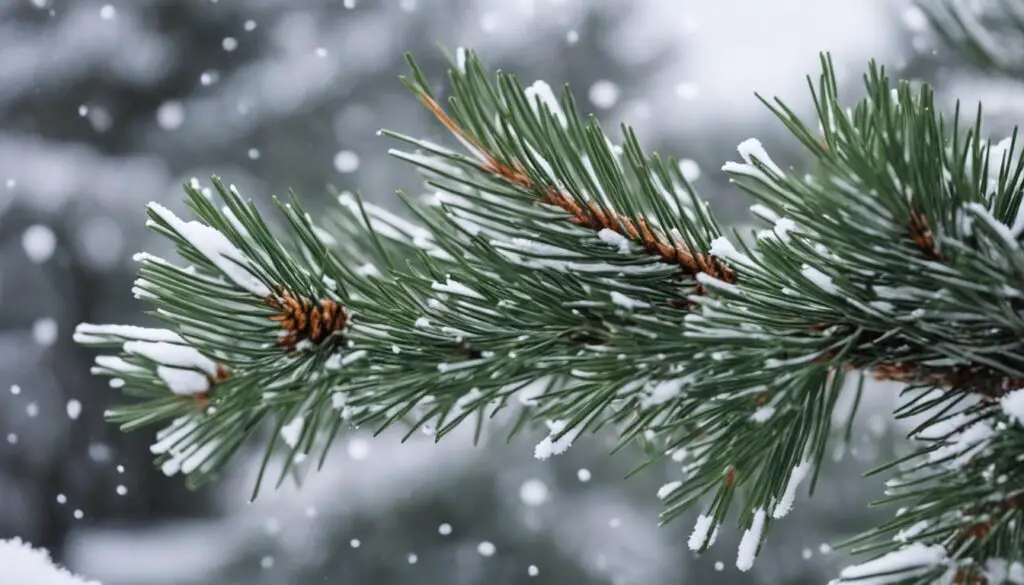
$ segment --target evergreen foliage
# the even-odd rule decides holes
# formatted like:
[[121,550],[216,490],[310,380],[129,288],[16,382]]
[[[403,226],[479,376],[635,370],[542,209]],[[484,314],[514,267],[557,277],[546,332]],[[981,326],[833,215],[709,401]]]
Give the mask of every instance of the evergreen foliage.
[[[274,427],[264,467],[283,451],[279,482],[309,455],[322,456],[344,426],[403,427],[441,437],[459,424],[482,425],[503,411],[515,419],[513,431],[541,422],[550,432],[534,451],[540,459],[560,453],[590,432],[611,427],[624,444],[642,442],[654,458],[668,454],[685,464],[682,480],[662,487],[666,521],[695,506],[702,510],[689,547],[703,552],[733,510],[744,533],[736,566],[746,571],[773,523],[782,519],[802,492],[811,492],[826,449],[844,442],[862,392],[872,392],[871,377],[905,384],[896,417],[913,419],[914,452],[875,471],[891,477],[885,500],[903,506],[889,522],[849,543],[879,558],[842,571],[840,581],[874,583],[1024,583],[1024,346],[1024,256],[1022,252],[1024,167],[1014,135],[994,145],[982,137],[981,114],[942,116],[930,88],[893,82],[875,63],[864,77],[866,96],[850,108],[840,98],[831,61],[823,56],[821,77],[809,80],[818,119],[809,125],[779,101],[762,100],[815,160],[810,172],[779,168],[755,139],[740,144],[741,161],[724,165],[735,184],[755,197],[764,231],[726,236],[673,159],[646,153],[628,126],[615,145],[595,118],[583,118],[568,89],[558,99],[542,81],[524,88],[512,74],[491,74],[473,53],[460,50],[452,61],[449,98],[441,100],[412,60],[406,86],[464,147],[460,151],[389,132],[406,147],[391,154],[423,170],[425,195],[398,194],[414,220],[403,219],[346,192],[331,213],[314,221],[293,196],[277,204],[289,230],[274,234],[253,204],[214,178],[214,193],[194,183],[185,186],[196,221],[184,221],[157,204],[149,206],[150,226],[175,243],[184,266],[143,254],[135,295],[149,302],[168,329],[81,325],[76,339],[119,352],[98,358],[95,370],[138,401],[109,413],[128,430],[170,420],[154,448],[166,473],[184,472],[194,486],[210,479],[265,422]],[[853,395],[849,413],[835,408],[844,392]]]

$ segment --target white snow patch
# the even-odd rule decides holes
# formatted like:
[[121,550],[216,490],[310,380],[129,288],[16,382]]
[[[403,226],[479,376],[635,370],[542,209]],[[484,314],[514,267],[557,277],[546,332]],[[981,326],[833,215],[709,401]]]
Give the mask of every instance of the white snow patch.
[[464,284],[458,282],[448,278],[445,284],[434,282],[432,284],[432,288],[437,291],[451,293],[482,300],[484,297]]
[[719,237],[712,241],[709,253],[713,255],[729,261],[747,266],[751,266],[753,263],[747,255],[742,253],[737,250],[731,241],[724,237]]
[[271,293],[270,289],[253,275],[246,267],[250,262],[240,250],[230,243],[224,234],[209,226],[195,221],[186,222],[177,217],[174,213],[154,202],[148,205],[154,212],[176,232],[212,263],[226,276],[237,285],[260,297],[268,297]]
[[456,65],[459,72],[464,73],[466,72],[467,52],[466,48],[461,46],[456,49]]
[[[765,150],[759,140],[752,138],[740,142],[737,149],[745,163],[728,162],[721,169],[726,172],[754,177],[769,182],[773,179],[780,179],[785,177],[784,172],[774,163]],[[772,173],[773,177],[767,175],[754,163],[755,159]]]
[[647,408],[665,403],[680,395],[683,389],[687,387],[693,383],[694,379],[692,375],[687,375],[678,378],[667,380],[661,380],[646,389],[647,393],[640,401],[641,408]]
[[191,395],[200,394],[209,390],[209,381],[206,375],[191,369],[186,369],[164,366],[162,365],[157,367],[157,374],[174,394],[183,395]]
[[371,263],[364,263],[356,269],[356,273],[361,276],[379,277],[381,273],[375,265]]
[[1016,249],[1020,246],[1017,239],[1019,233],[1015,234],[1013,230],[1004,223],[996,219],[988,209],[983,205],[979,203],[970,203],[964,206],[969,211],[984,221],[1005,243],[1011,249]]
[[715,534],[711,531],[714,529],[717,532],[713,517],[703,514],[698,517],[693,530],[687,543],[691,551],[698,551],[707,544],[710,547],[709,537],[713,543]]
[[773,210],[762,204],[758,203],[751,206],[750,211],[755,215],[773,224],[778,222],[780,218]]
[[359,350],[347,353],[341,358],[340,362],[340,366],[346,366],[351,364],[366,357],[368,354],[366,350]]
[[856,565],[846,567],[840,573],[840,579],[846,581],[856,581],[857,585],[882,585],[907,578],[913,575],[905,573],[901,575],[885,575],[891,573],[916,569],[927,570],[947,560],[947,555],[944,547],[940,545],[933,545],[929,546],[919,543],[915,543],[884,555],[876,559]]
[[304,426],[304,420],[302,416],[297,416],[291,421],[280,428],[280,435],[288,447],[295,448],[301,436]]
[[205,443],[199,442],[193,437],[199,427],[196,418],[189,416],[184,416],[176,419],[168,426],[156,433],[156,442],[149,448],[153,454],[168,456],[160,468],[166,476],[171,476],[179,472],[188,474],[206,464],[207,460],[216,450],[220,444],[219,440],[207,438]]
[[650,304],[641,300],[635,299],[616,291],[610,293],[611,300],[614,304],[625,309],[630,310],[637,308],[645,308],[650,306]]
[[922,533],[929,525],[928,521],[922,520],[910,526],[897,532],[894,538],[895,541],[904,543]]
[[546,460],[552,456],[564,453],[571,445],[582,430],[582,425],[567,432],[556,440],[555,437],[565,429],[568,423],[563,420],[546,421],[550,434],[535,446],[535,458],[542,460]]
[[133,340],[157,342],[184,343],[183,339],[176,333],[167,329],[150,328],[126,325],[101,325],[85,323],[81,323],[76,328],[73,338],[76,343],[102,342],[108,337],[117,337],[129,340]]
[[705,286],[711,287],[717,290],[734,294],[739,295],[743,294],[741,290],[736,285],[724,281],[704,272],[700,272],[695,277],[698,282]]
[[19,537],[8,540],[0,540],[0,565],[3,575],[3,583],[25,585],[102,585],[97,581],[87,580],[71,573],[55,564],[46,550],[33,548],[29,543],[22,541]]
[[212,376],[217,374],[216,364],[193,347],[164,342],[129,341],[124,343],[123,348],[125,352],[145,357],[158,364],[181,368],[199,369]]
[[824,291],[833,294],[838,294],[838,289],[830,277],[818,269],[804,264],[801,270],[801,274]]
[[658,489],[657,494],[658,499],[663,500],[668,497],[672,493],[681,487],[684,482],[677,480],[675,481],[669,482],[663,485]]
[[789,232],[799,232],[798,227],[793,220],[784,217],[779,219],[775,224],[773,231],[780,240],[784,242],[789,242]]
[[765,405],[758,408],[750,417],[754,422],[760,423],[764,423],[771,419],[775,412],[775,408],[769,405]]
[[96,367],[92,369],[93,374],[103,370],[114,372],[141,372],[146,371],[142,368],[132,364],[117,356],[106,355],[102,355],[95,358]]
[[1004,414],[1013,422],[1020,425],[1024,425],[1024,389],[1017,389],[1007,394],[1000,399],[1000,405]]
[[747,571],[752,567],[763,532],[766,518],[766,514],[764,509],[756,509],[751,527],[745,531],[739,544],[736,563],[736,567],[741,571]]
[[[984,450],[988,445],[995,432],[992,426],[986,421],[980,421],[951,436],[948,444],[941,447],[930,453],[928,458],[931,463],[953,457],[944,464],[953,469],[960,468],[968,462],[977,454]],[[932,430],[939,425],[934,425],[926,430]]]
[[607,228],[603,228],[597,234],[600,239],[609,245],[617,248],[620,254],[628,254],[630,251],[630,244],[629,239],[615,231]]
[[1012,585],[1024,585],[1024,564],[1015,561],[1011,563],[1003,559],[988,559],[985,564],[985,574],[989,583],[994,584],[1008,583]]
[[542,104],[546,105],[549,110],[560,123],[564,129],[568,124],[564,113],[550,86],[542,80],[538,80],[524,90],[524,94],[527,100],[530,104],[535,114],[539,114]]
[[780,499],[773,509],[773,518],[778,519],[785,517],[792,509],[797,490],[800,484],[807,476],[813,467],[811,461],[805,460],[792,469],[791,474],[784,492]]

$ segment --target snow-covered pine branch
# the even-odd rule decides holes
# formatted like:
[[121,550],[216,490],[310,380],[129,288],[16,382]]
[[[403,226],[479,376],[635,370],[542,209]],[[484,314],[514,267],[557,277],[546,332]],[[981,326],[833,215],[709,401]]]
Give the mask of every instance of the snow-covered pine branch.
[[[759,200],[754,213],[771,225],[748,244],[727,238],[673,161],[646,154],[628,126],[621,145],[613,144],[597,122],[582,120],[568,91],[559,100],[545,83],[523,88],[512,75],[491,76],[473,52],[461,51],[448,111],[415,65],[407,86],[469,154],[393,133],[416,151],[391,153],[423,170],[428,195],[404,198],[410,220],[344,193],[320,226],[295,202],[277,203],[290,231],[276,235],[235,190],[214,181],[223,209],[189,186],[194,222],[151,206],[151,225],[175,243],[185,266],[144,255],[136,295],[155,305],[168,330],[82,325],[78,341],[114,349],[94,369],[143,401],[112,413],[126,428],[169,421],[154,450],[169,473],[183,471],[192,482],[210,479],[257,427],[271,427],[267,457],[282,451],[282,478],[347,425],[418,429],[439,438],[467,420],[483,421],[505,409],[519,422],[548,430],[533,452],[539,459],[557,455],[595,430],[611,428],[623,443],[639,442],[681,464],[681,477],[658,490],[667,521],[697,506],[702,512],[688,542],[695,552],[710,548],[731,510],[741,509],[736,567],[749,571],[774,522],[783,522],[802,494],[812,490],[826,450],[842,440],[871,377],[908,384],[897,417],[920,417],[917,452],[878,471],[893,474],[888,497],[910,501],[894,519],[854,541],[880,557],[843,573],[842,579],[894,583],[952,573],[967,578],[1002,566],[1010,576],[1024,549],[1021,394],[1024,383],[1024,295],[1020,282],[1024,162],[1012,141],[992,147],[977,128],[951,134],[928,87],[893,86],[874,63],[866,76],[867,96],[851,109],[842,104],[829,58],[815,91],[820,131],[813,130],[780,102],[770,106],[815,160],[813,175],[779,167],[757,139],[740,144],[741,161],[724,167],[736,184]],[[843,393],[855,396],[851,413],[834,412]]]

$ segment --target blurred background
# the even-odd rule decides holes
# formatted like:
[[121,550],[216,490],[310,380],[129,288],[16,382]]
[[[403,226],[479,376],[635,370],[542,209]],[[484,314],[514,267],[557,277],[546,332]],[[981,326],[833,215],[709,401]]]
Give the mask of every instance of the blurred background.
[[311,210],[330,204],[324,185],[360,190],[377,204],[397,209],[394,189],[416,190],[419,182],[410,169],[385,154],[392,143],[374,134],[381,126],[446,143],[440,128],[397,81],[406,51],[413,51],[434,79],[445,81],[440,47],[474,47],[490,65],[516,72],[523,82],[571,83],[583,110],[597,113],[610,129],[628,120],[648,147],[687,159],[684,171],[726,224],[744,225],[749,203],[718,171],[742,139],[758,136],[779,162],[807,165],[783,129],[752,93],[782,97],[799,112],[811,114],[805,77],[818,71],[818,51],[832,51],[851,102],[859,96],[861,74],[875,57],[897,75],[935,83],[951,109],[954,97],[983,99],[996,127],[1007,125],[1022,105],[1008,86],[970,75],[925,32],[923,15],[902,0],[846,2],[814,0],[477,0],[0,0],[0,538],[18,536],[49,549],[60,562],[107,585],[222,584],[537,584],[824,583],[844,559],[826,545],[875,523],[865,504],[882,493],[880,480],[860,480],[858,475],[901,448],[900,431],[888,423],[895,389],[872,391],[851,448],[830,457],[814,498],[777,526],[751,572],[735,570],[736,529],[724,530],[713,550],[698,558],[686,548],[692,517],[659,528],[657,488],[679,474],[671,460],[624,481],[639,459],[637,452],[609,456],[609,441],[580,441],[566,454],[544,462],[534,460],[530,436],[507,444],[499,431],[475,446],[464,433],[435,445],[426,438],[400,446],[396,438],[347,434],[322,473],[247,503],[257,462],[243,455],[221,482],[193,493],[152,466],[152,431],[123,435],[101,417],[119,393],[88,374],[93,356],[70,341],[77,322],[151,323],[130,292],[135,251],[168,252],[167,245],[144,228],[144,204],[153,199],[182,212],[180,183],[216,173],[259,202],[293,188]]

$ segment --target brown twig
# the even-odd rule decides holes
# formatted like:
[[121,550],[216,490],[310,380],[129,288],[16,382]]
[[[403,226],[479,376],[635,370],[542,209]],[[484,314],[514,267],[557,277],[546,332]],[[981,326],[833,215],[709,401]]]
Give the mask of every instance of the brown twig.
[[319,344],[336,332],[342,330],[348,322],[348,313],[342,305],[332,300],[326,299],[315,301],[294,296],[289,292],[279,288],[276,296],[266,297],[265,303],[279,312],[271,316],[271,320],[279,323],[286,333],[277,340],[280,346],[292,349],[301,341],[307,340],[315,344]]
[[648,225],[644,218],[633,219],[591,201],[582,206],[573,196],[550,185],[542,185],[533,180],[519,161],[514,160],[508,163],[497,160],[476,139],[457,124],[436,101],[424,92],[418,92],[418,97],[448,130],[474,147],[484,159],[480,165],[482,170],[538,195],[538,202],[559,208],[568,213],[572,222],[595,230],[609,229],[640,245],[648,252],[659,257],[663,262],[680,266],[686,274],[693,276],[699,273],[704,273],[731,284],[736,278],[735,271],[717,258],[694,250],[679,242],[674,242],[663,232]]
[[945,389],[956,389],[981,395],[987,399],[997,399],[1013,390],[1024,387],[1024,378],[1009,376],[990,367],[978,364],[948,367],[931,367],[909,362],[896,362],[885,364],[877,364],[870,368],[876,379],[880,380],[901,382],[918,385],[929,385]]
[[[846,361],[840,366],[847,371],[864,370],[871,373],[876,380],[901,382],[911,385],[932,386],[947,390],[954,389],[979,395],[986,400],[995,400],[1013,390],[1024,387],[1024,378],[1008,375],[989,366],[978,364],[972,364],[953,366],[927,366],[916,362],[900,361],[877,363]],[[874,332],[862,332],[856,341],[857,345],[876,343],[881,334]],[[836,351],[827,351],[813,361],[823,364],[830,362],[836,357]],[[848,325],[838,325],[840,334],[852,332],[853,327]],[[833,327],[822,324],[809,328],[813,331],[821,331]]]
[[989,581],[982,571],[973,566],[968,568],[959,568],[954,576],[953,583],[955,585],[989,585]]

